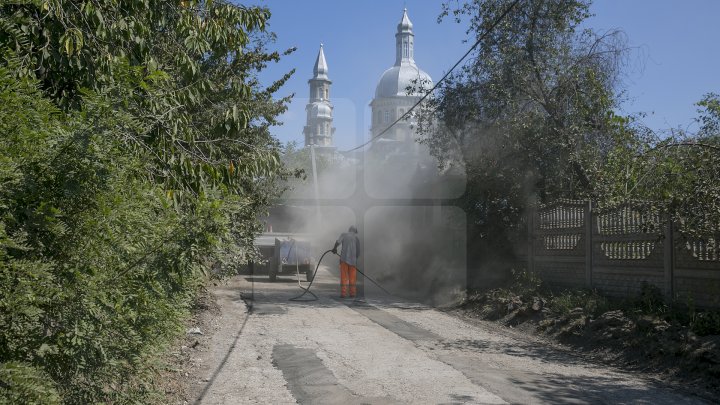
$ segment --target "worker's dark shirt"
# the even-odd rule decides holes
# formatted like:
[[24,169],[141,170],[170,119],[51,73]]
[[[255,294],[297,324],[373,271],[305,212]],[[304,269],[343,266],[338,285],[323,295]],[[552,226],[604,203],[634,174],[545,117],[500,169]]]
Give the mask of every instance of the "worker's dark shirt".
[[342,233],[336,242],[342,245],[340,256],[340,260],[352,266],[357,266],[357,259],[360,254],[360,243],[359,238],[356,233],[350,232]]

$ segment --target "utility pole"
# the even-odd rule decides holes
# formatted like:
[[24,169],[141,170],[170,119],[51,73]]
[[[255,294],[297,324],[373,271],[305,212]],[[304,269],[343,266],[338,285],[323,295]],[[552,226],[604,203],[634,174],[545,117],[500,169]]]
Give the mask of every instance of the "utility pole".
[[314,143],[310,145],[311,157],[312,168],[313,174],[314,192],[316,211],[316,221],[319,230],[321,226],[321,215],[319,203],[319,189],[317,171],[316,164],[315,147]]

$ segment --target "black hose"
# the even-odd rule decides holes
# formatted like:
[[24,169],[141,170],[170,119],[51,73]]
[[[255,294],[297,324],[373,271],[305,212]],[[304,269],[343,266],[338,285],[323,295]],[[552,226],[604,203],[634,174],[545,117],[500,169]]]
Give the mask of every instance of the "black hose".
[[[290,298],[289,301],[295,301],[306,302],[315,301],[319,298],[312,292],[310,290],[315,279],[316,274],[322,261],[326,254],[332,252],[336,254],[338,253],[333,252],[333,248],[323,253],[318,261],[311,280],[307,288],[305,288],[300,285],[299,287],[304,290],[302,294],[296,297]],[[388,295],[393,295],[384,288],[378,283],[360,270],[356,268],[357,271]],[[300,299],[309,292],[314,298],[308,299]]]
[[[302,287],[301,284],[299,287],[303,290],[302,294],[296,297],[290,298],[289,301],[309,302],[318,300],[318,297],[314,293],[310,291],[310,289],[315,279],[316,274],[323,259],[326,254],[334,251],[331,249],[324,252],[321,256],[317,263],[316,267],[313,273],[313,275],[307,288]],[[309,293],[315,298],[307,299],[300,299],[308,293]]]
[[360,270],[356,268],[357,271],[379,288],[388,295],[392,295],[391,293],[384,288],[378,283],[374,280],[368,276]]

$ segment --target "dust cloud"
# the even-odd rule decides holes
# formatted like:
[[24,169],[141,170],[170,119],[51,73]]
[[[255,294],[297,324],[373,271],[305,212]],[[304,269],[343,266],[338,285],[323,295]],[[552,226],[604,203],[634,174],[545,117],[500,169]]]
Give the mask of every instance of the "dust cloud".
[[[467,226],[465,212],[457,206],[457,199],[463,195],[465,184],[464,172],[458,169],[440,168],[425,147],[413,141],[405,142],[378,142],[365,151],[345,154],[329,150],[316,149],[316,160],[318,169],[317,200],[309,153],[305,150],[304,159],[294,159],[296,167],[303,167],[308,177],[291,181],[279,204],[271,212],[269,221],[273,223],[273,231],[305,234],[311,237],[318,257],[324,251],[332,248],[337,237],[352,225],[357,226],[361,240],[362,252],[358,268],[394,295],[419,301],[432,305],[448,305],[460,299],[467,286]],[[382,298],[383,292],[369,282],[364,282],[366,297]],[[323,264],[336,273],[338,262],[337,256],[326,256]]]

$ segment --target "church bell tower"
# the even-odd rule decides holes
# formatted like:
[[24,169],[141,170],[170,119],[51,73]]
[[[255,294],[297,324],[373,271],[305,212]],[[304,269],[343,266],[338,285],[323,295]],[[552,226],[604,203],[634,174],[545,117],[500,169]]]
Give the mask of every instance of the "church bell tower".
[[310,93],[309,101],[306,107],[307,119],[303,132],[305,139],[305,147],[312,146],[329,149],[333,148],[333,135],[335,131],[333,127],[333,107],[329,100],[330,87],[332,83],[327,75],[328,69],[322,43],[313,70],[313,77],[308,81]]

